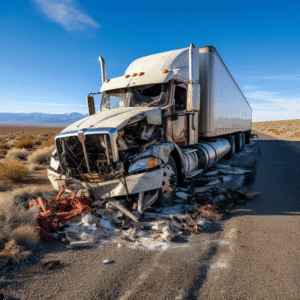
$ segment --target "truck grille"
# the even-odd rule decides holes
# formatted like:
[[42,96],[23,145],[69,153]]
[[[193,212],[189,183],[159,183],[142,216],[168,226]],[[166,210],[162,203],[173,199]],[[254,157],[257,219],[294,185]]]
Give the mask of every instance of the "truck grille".
[[[59,154],[61,164],[64,174],[69,176],[76,177],[82,177],[82,175],[88,173],[88,169],[84,153],[83,144],[79,140],[78,135],[71,135],[73,136],[58,137],[56,140],[57,149]],[[91,173],[96,173],[105,177],[105,175],[110,173],[112,165],[112,149],[109,134],[86,134],[84,142],[86,149],[88,161],[90,167]]]

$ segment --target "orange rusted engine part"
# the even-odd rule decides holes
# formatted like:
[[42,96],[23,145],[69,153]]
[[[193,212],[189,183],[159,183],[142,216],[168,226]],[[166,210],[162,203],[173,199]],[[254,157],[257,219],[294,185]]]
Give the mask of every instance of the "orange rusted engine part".
[[37,205],[40,210],[40,215],[37,220],[39,225],[36,228],[43,239],[48,240],[57,240],[47,231],[58,231],[59,221],[63,222],[74,219],[75,217],[83,212],[91,212],[92,210],[89,204],[89,199],[84,197],[76,197],[77,190],[69,196],[65,197],[62,196],[66,186],[64,186],[58,195],[49,200],[40,197],[36,200],[31,200],[29,204],[30,209],[31,208]]

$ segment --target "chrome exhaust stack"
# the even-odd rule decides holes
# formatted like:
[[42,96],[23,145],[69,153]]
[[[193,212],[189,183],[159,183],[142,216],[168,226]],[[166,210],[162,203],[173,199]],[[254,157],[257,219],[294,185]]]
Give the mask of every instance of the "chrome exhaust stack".
[[101,67],[102,83],[103,85],[106,80],[106,73],[105,62],[103,58],[104,57],[99,56],[99,59],[98,57]]

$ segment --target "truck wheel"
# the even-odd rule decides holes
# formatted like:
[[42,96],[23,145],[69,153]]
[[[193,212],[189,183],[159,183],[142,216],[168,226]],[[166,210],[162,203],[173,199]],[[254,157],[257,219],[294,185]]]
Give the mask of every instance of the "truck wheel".
[[243,144],[242,137],[242,133],[240,132],[239,131],[236,135],[236,153],[238,153],[242,151],[242,142]]
[[170,206],[173,204],[173,200],[175,193],[175,189],[177,182],[178,175],[177,171],[176,164],[172,156],[170,156],[168,161],[164,170],[163,177],[162,187],[159,192],[159,197],[157,202],[162,206]]
[[250,132],[249,131],[245,133],[245,144],[250,144]]
[[226,156],[226,158],[230,158],[230,159],[234,157],[236,145],[235,140],[235,136],[233,135],[229,135],[227,138],[228,142],[229,140],[230,146],[230,151]]
[[240,133],[242,134],[242,149],[240,150],[244,150],[245,144],[245,133],[244,132]]

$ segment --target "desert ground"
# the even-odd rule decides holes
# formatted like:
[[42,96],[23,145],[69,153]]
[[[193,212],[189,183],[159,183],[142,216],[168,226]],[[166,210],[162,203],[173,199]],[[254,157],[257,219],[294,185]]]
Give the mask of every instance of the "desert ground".
[[300,142],[300,119],[297,119],[293,120],[272,121],[264,122],[256,122],[252,124],[252,129],[256,131],[270,135],[278,138],[284,140],[292,141],[296,141]]

